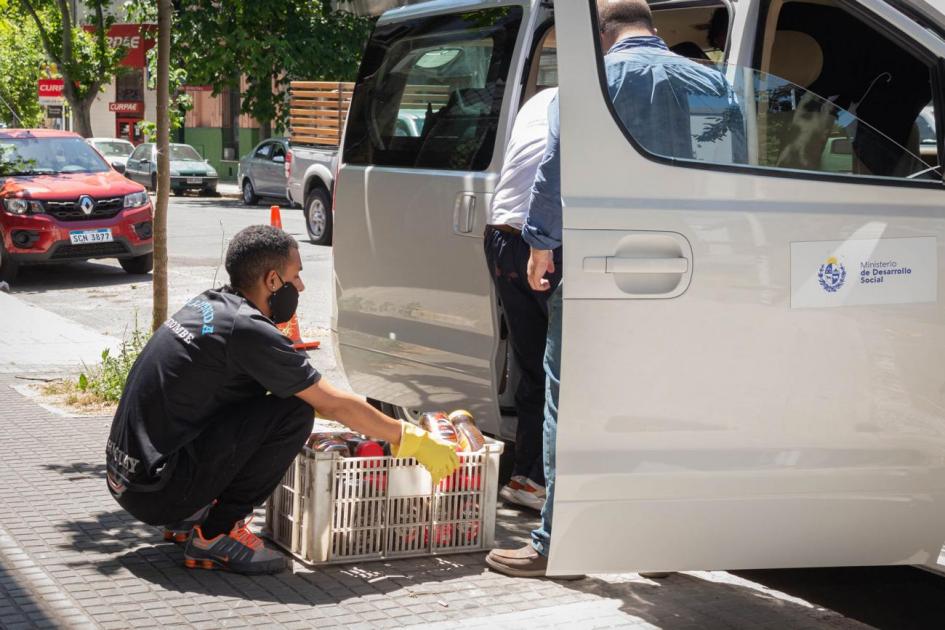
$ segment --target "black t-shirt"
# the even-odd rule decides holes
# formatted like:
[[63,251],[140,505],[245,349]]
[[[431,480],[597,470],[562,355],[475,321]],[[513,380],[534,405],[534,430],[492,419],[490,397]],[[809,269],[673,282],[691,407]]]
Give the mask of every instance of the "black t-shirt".
[[208,291],[190,301],[151,337],[131,369],[112,425],[106,452],[108,470],[116,480],[130,489],[145,490],[158,487],[172,469],[178,452],[198,436],[205,427],[227,407],[269,393],[286,399],[319,381],[320,375],[311,365],[306,355],[294,349],[290,340],[249,301],[237,294],[222,289]]

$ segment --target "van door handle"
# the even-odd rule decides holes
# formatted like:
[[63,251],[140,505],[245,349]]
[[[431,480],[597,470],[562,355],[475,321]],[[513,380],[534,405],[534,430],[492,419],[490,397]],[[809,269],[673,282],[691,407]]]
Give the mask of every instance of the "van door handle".
[[683,257],[671,258],[636,258],[609,256],[607,257],[588,257],[583,259],[583,271],[595,273],[622,274],[674,274],[681,275],[689,272],[689,260]]
[[454,232],[461,234],[468,234],[472,233],[475,227],[476,197],[475,193],[461,193],[457,199],[454,215]]

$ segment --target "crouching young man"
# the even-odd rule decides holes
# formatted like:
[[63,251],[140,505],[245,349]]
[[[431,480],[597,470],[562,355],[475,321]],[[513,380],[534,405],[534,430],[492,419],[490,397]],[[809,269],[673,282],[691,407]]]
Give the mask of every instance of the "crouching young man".
[[390,442],[395,457],[416,457],[437,481],[452,472],[458,463],[454,448],[416,427],[385,416],[359,398],[331,387],[274,324],[290,320],[304,286],[300,276],[302,265],[296,241],[280,229],[254,225],[236,234],[228,247],[225,264],[231,283],[222,289],[205,291],[164,323],[148,342],[131,370],[112,425],[106,451],[108,489],[123,509],[147,524],[165,526],[165,539],[186,542],[185,565],[192,568],[221,568],[243,573],[273,573],[287,567],[284,555],[269,549],[248,528],[247,516],[272,493],[311,432],[315,409],[361,433]]

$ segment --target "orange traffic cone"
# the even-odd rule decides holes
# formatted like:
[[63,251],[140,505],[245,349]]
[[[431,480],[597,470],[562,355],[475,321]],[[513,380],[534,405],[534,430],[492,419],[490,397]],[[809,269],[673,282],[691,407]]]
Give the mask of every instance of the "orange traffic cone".
[[320,341],[303,341],[300,333],[297,316],[293,315],[289,322],[278,326],[279,330],[286,336],[290,338],[293,343],[293,347],[298,350],[311,350],[320,348]]
[[[294,313],[289,322],[278,326],[279,330],[293,342],[293,348],[300,350],[307,350],[318,349],[321,343],[317,341],[311,341],[307,342],[302,340],[299,327],[297,315]],[[281,216],[279,205],[274,205],[270,207],[271,219],[271,226],[282,229]]]

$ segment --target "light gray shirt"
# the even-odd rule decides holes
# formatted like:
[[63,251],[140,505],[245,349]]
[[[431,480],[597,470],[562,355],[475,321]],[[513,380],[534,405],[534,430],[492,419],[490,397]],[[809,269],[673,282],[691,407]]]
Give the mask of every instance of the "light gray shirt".
[[530,98],[520,110],[515,120],[505,154],[505,160],[496,189],[492,204],[488,223],[492,225],[508,225],[521,230],[527,215],[531,191],[539,164],[545,151],[548,132],[548,106],[557,94],[557,88],[550,88],[542,91]]

